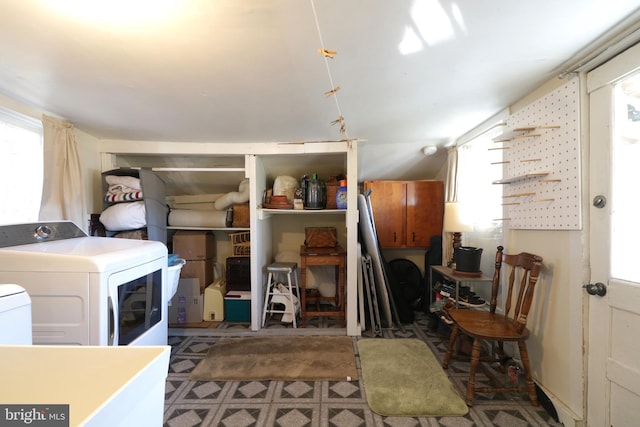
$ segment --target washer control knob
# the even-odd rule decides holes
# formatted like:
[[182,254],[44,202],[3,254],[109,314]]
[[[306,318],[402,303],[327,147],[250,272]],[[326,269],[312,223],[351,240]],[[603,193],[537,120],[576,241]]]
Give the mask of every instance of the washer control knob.
[[48,239],[51,235],[52,231],[51,228],[46,225],[40,225],[35,229],[35,233],[34,237],[38,240],[44,240]]

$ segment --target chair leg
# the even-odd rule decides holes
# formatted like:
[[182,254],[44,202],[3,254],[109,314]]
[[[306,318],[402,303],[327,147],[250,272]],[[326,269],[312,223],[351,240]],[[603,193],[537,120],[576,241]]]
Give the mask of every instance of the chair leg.
[[530,364],[526,344],[524,341],[518,341],[518,346],[523,367],[525,371],[525,378],[529,396],[532,406],[538,406],[538,402],[537,395],[534,383],[531,376]]
[[450,335],[449,346],[443,360],[442,367],[443,369],[447,369],[452,357],[455,344],[459,331],[457,325],[454,325],[451,331]]
[[475,389],[475,378],[476,372],[480,362],[481,347],[481,342],[479,338],[474,338],[471,355],[470,367],[469,376],[467,387],[466,398],[466,402],[467,406],[472,406],[474,397]]

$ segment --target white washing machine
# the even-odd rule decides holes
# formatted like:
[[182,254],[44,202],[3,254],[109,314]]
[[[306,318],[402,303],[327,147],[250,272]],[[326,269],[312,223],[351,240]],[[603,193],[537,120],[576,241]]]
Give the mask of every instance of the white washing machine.
[[29,296],[25,289],[20,286],[13,284],[0,284],[0,345],[32,345],[32,324],[31,301]]
[[36,345],[166,345],[168,332],[168,310],[165,287],[168,266],[166,246],[162,242],[101,237],[90,237],[69,220],[60,222],[20,224],[0,226],[0,283],[14,283],[24,288],[31,299],[32,311],[32,342]]

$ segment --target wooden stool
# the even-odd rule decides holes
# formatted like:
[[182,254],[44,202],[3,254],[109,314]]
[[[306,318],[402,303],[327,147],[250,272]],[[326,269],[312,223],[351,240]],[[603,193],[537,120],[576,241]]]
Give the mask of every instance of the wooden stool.
[[[345,290],[345,277],[346,251],[339,245],[333,248],[309,248],[304,245],[300,247],[301,293],[301,327],[305,327],[305,321],[307,317],[324,316],[336,316],[340,318],[340,326],[345,328],[345,303],[346,299]],[[335,275],[336,291],[334,297],[323,297],[319,295],[307,295],[306,284],[306,268],[309,266],[331,266],[335,266]],[[332,311],[321,311],[319,306],[321,301],[329,301],[333,303],[335,309]],[[316,311],[307,311],[306,302],[316,302]]]

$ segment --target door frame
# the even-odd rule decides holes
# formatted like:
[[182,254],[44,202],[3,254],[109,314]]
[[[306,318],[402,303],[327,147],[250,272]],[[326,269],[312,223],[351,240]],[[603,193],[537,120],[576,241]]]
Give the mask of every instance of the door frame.
[[[589,258],[590,274],[589,283],[601,282],[608,284],[610,276],[609,256],[610,252],[610,241],[609,234],[611,213],[609,204],[601,209],[595,207],[590,203],[596,195],[603,195],[611,201],[610,177],[611,173],[611,154],[610,145],[614,106],[613,84],[639,71],[640,67],[640,45],[636,45],[586,75],[586,88],[589,95],[589,137],[587,146],[589,151],[589,229],[588,233],[590,244]],[[602,345],[602,337],[609,337],[610,319],[610,307],[614,302],[610,298],[586,297],[585,308],[585,357],[586,367],[585,390],[585,403],[586,425],[591,426],[609,425],[611,420],[609,409],[611,391],[610,382],[606,375],[609,353],[609,345]],[[596,110],[609,116],[609,120],[601,125],[592,120]],[[609,147],[606,149],[597,145],[597,141],[607,141]],[[592,105],[598,106],[592,109]]]

